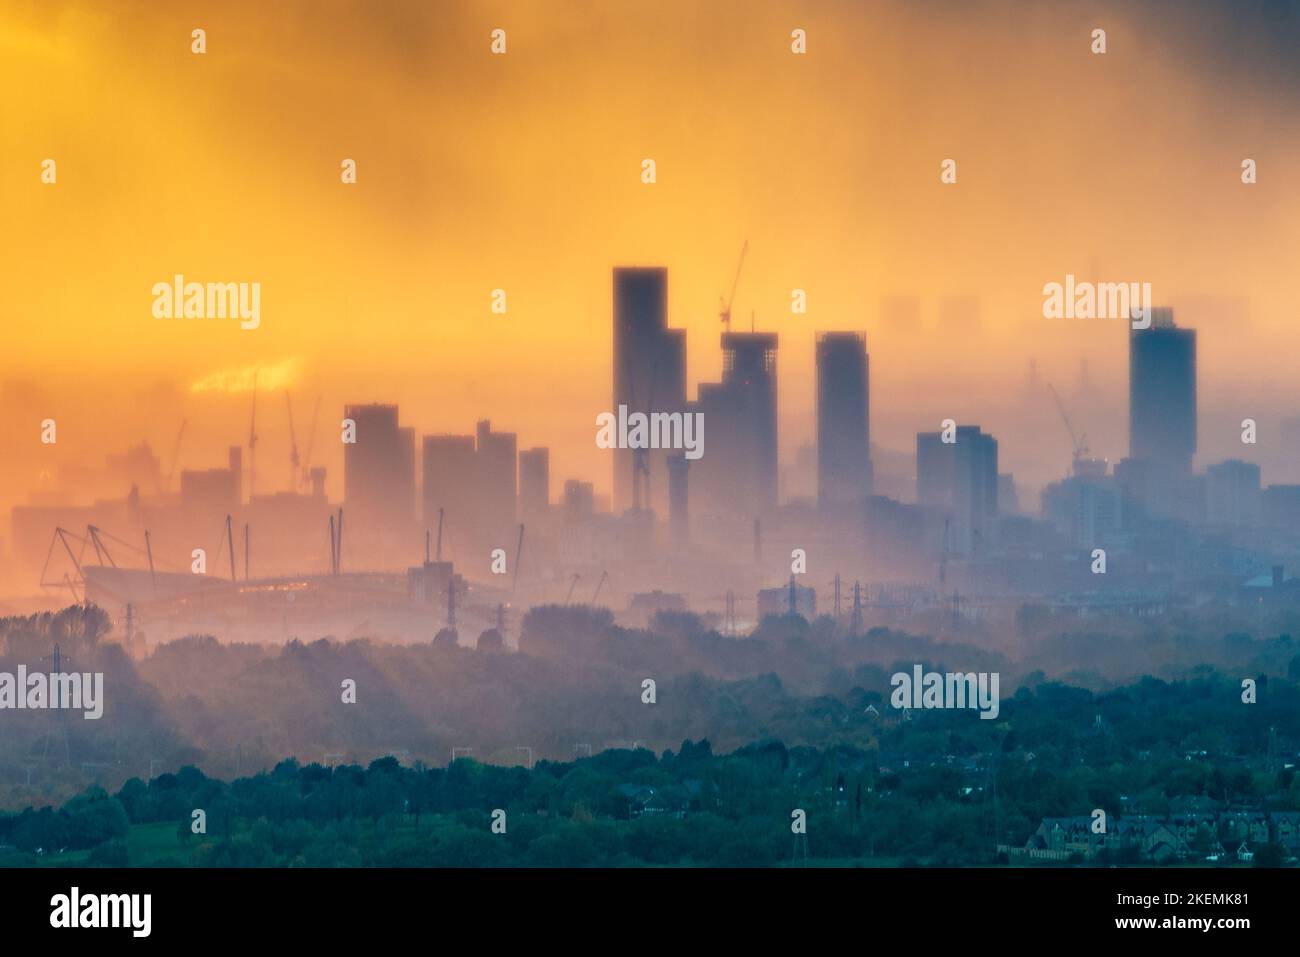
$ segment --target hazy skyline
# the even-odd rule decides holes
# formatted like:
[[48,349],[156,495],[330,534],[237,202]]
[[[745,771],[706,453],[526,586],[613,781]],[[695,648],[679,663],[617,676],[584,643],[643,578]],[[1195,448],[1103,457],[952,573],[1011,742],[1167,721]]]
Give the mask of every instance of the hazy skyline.
[[[1289,352],[1297,345],[1289,277],[1297,257],[1296,66],[1284,56],[1298,29],[1293,5],[1242,27],[1216,4],[1171,24],[1154,4],[901,3],[624,5],[537,3],[222,6],[5,2],[0,5],[0,81],[8,92],[0,133],[0,189],[12,239],[0,264],[3,286],[4,506],[20,502],[51,465],[90,464],[145,437],[166,467],[182,416],[190,420],[180,468],[221,465],[226,445],[247,441],[250,369],[293,390],[300,446],[316,395],[323,396],[315,458],[330,469],[330,495],[342,493],[337,418],[345,402],[394,401],[417,431],[470,433],[477,417],[519,434],[521,446],[550,445],[555,484],[578,475],[608,490],[611,464],[593,440],[595,415],[610,406],[610,268],[622,264],[669,268],[669,323],[688,333],[688,393],[719,376],[717,298],[729,288],[742,241],[750,247],[734,308],[736,327],[780,333],[781,459],[812,438],[814,332],[864,330],[872,362],[872,440],[902,451],[941,415],[982,425],[1001,439],[1003,467],[1036,484],[1065,473],[1070,446],[1052,407],[1020,408],[1028,363],[1068,394],[1085,358],[1099,399],[1074,413],[1099,454],[1125,454],[1127,350],[1121,323],[1041,319],[1042,286],[1070,274],[1148,283],[1200,339],[1201,463],[1249,450],[1266,463],[1265,482],[1298,478],[1266,427],[1257,450],[1233,446],[1240,417],[1271,422],[1300,408]],[[150,288],[178,272],[199,281],[261,282],[262,325],[152,318]],[[259,400],[259,488],[284,487],[289,449],[282,395]],[[917,296],[922,327],[882,321],[881,299]],[[979,327],[940,322],[944,298],[978,297]],[[48,415],[61,423],[58,448],[39,446],[37,422]],[[808,31],[808,55],[790,54],[790,30]],[[490,30],[507,30],[508,54],[490,55]],[[791,289],[807,290],[808,314],[790,315]],[[358,161],[358,184],[339,184],[342,159]],[[1107,29],[1107,54],[1089,52],[1093,27]],[[957,185],[939,183],[943,159],[958,161]],[[508,291],[508,314],[490,313],[492,289]],[[40,162],[57,160],[58,184],[41,184]],[[1240,162],[1259,163],[1259,183],[1241,184]],[[208,53],[189,52],[194,27],[207,30]],[[656,159],[658,183],[640,183],[642,159]]]

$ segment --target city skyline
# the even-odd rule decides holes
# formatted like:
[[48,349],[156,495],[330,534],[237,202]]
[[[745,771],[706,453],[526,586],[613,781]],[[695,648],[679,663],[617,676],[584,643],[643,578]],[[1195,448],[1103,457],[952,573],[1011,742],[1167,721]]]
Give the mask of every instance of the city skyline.
[[[906,453],[919,421],[976,420],[996,434],[1037,431],[1067,458],[1071,449],[1046,408],[1022,408],[999,384],[1025,381],[1029,364],[1063,392],[1075,391],[1085,361],[1094,398],[1077,410],[1097,451],[1116,460],[1128,441],[1113,411],[1128,376],[1118,327],[1041,318],[1041,286],[1066,274],[1146,282],[1198,330],[1208,358],[1201,370],[1202,447],[1211,462],[1231,449],[1231,425],[1250,413],[1267,427],[1254,453],[1268,471],[1300,469],[1277,445],[1287,414],[1300,400],[1283,358],[1294,334],[1284,277],[1297,252],[1286,127],[1275,122],[1296,93],[1295,73],[1272,55],[1289,23],[1265,31],[1208,8],[1198,26],[1163,21],[1142,3],[1100,8],[1112,31],[1105,71],[1050,21],[1021,23],[1006,5],[930,18],[889,3],[870,16],[848,3],[800,15],[818,56],[790,63],[788,14],[760,5],[735,32],[737,5],[718,4],[689,15],[710,46],[634,12],[616,23],[592,13],[567,34],[533,8],[486,5],[435,15],[416,6],[368,19],[338,4],[300,37],[290,15],[244,5],[202,13],[213,41],[198,75],[166,39],[192,29],[190,7],[135,11],[128,28],[84,4],[63,4],[58,17],[15,5],[0,14],[6,80],[40,82],[49,110],[13,104],[26,137],[14,157],[49,143],[0,179],[6,206],[34,232],[0,264],[14,344],[0,363],[0,387],[11,414],[0,427],[12,463],[0,484],[0,506],[22,502],[60,450],[34,449],[20,423],[53,414],[95,459],[146,439],[163,456],[184,417],[191,422],[182,465],[216,461],[244,426],[254,370],[265,389],[292,388],[301,417],[319,395],[328,410],[355,401],[396,402],[421,433],[453,432],[482,417],[549,445],[555,474],[582,475],[613,491],[586,421],[608,403],[608,268],[627,263],[669,267],[668,314],[687,340],[687,390],[719,379],[717,300],[729,291],[742,243],[750,248],[734,302],[734,329],[778,333],[782,461],[815,437],[815,333],[830,329],[864,330],[875,358],[873,440]],[[261,283],[260,326],[152,317],[150,289],[179,272],[196,280]],[[508,57],[479,57],[467,39],[495,17],[516,24]],[[1059,120],[1016,81],[1044,71],[1075,109]],[[197,148],[161,158],[138,146],[156,116]],[[1059,478],[1058,470],[1012,442],[1007,463],[1035,487]],[[1206,46],[1217,29],[1253,45],[1251,70]],[[286,58],[330,93],[304,81],[257,97]],[[1075,137],[1074,113],[1116,117],[1095,141]],[[263,449],[289,445],[284,416],[263,416]],[[458,125],[454,142],[432,136],[414,118],[447,115]],[[1150,92],[1134,105],[1115,74],[1138,69]],[[323,445],[332,496],[341,494],[342,451]],[[1028,32],[1035,61],[1003,55],[1008,35]],[[102,110],[102,96],[140,95],[138,112]],[[92,107],[117,125],[53,123]],[[1145,147],[1139,158],[1109,148],[1140,129]],[[572,52],[563,70],[536,55],[540,45]],[[44,153],[60,162],[56,186],[39,181]],[[466,78],[449,91],[425,82],[445,69]],[[340,161],[358,160],[356,186],[338,183]],[[1259,182],[1240,183],[1242,157],[1259,162]],[[644,157],[659,163],[654,186],[639,180]],[[941,163],[957,161],[957,183],[940,183]],[[685,76],[709,97],[675,96]],[[790,312],[793,289],[807,293],[808,312]],[[508,294],[507,313],[491,312],[494,289]],[[610,105],[591,113],[596,78]],[[202,125],[178,104],[205,102]],[[163,239],[137,223],[173,223]],[[974,124],[993,114],[1003,127],[996,134]],[[906,139],[875,135],[895,125],[910,129]],[[112,374],[97,361],[107,348],[117,356]],[[1218,123],[1212,145],[1201,129],[1207,115]],[[287,136],[261,137],[288,117]],[[718,132],[703,151],[694,130]],[[907,38],[908,58],[886,41]],[[843,88],[849,75],[872,95]],[[952,66],[989,61],[998,71]]]
[[[0,328],[0,874],[16,868],[15,925],[194,935],[193,885],[222,904],[234,933],[272,939],[276,911],[322,895],[316,879],[250,897],[254,868],[339,876],[364,940],[433,898],[457,905],[465,868],[547,869],[546,887],[479,902],[532,927],[568,913],[565,881],[596,881],[621,906],[618,872],[769,868],[801,887],[816,867],[822,905],[867,889],[925,937],[936,906],[966,945],[1015,899],[1020,938],[1088,929],[1265,929],[1274,920],[1271,869],[1300,867],[1300,339],[1292,277],[1300,251],[1300,0],[664,0],[653,5],[581,0],[0,0]],[[1154,874],[1200,874],[1191,889],[1129,886]],[[186,877],[197,868],[232,868],[230,886]],[[956,894],[928,893],[939,868]]]
[[[692,541],[692,522],[754,521],[754,559],[761,551],[759,523],[774,518],[784,526],[779,510],[813,503],[834,523],[866,507],[863,530],[843,529],[833,554],[881,520],[881,506],[937,510],[945,517],[938,545],[942,556],[994,554],[1001,545],[999,523],[1008,516],[1039,514],[1012,473],[999,468],[999,440],[973,425],[944,420],[940,431],[916,431],[915,494],[872,494],[867,340],[859,333],[819,332],[819,442],[810,494],[775,493],[790,464],[774,458],[777,388],[774,373],[778,335],[723,332],[723,381],[702,385],[695,400],[682,403],[681,372],[687,357],[664,309],[667,269],[612,271],[614,342],[627,324],[627,281],[634,280],[647,326],[614,354],[613,401],[635,401],[635,388],[620,384],[619,365],[675,382],[663,404],[652,398],[644,411],[689,410],[714,422],[713,456],[690,466],[689,456],[656,454],[653,467],[632,468],[633,454],[608,453],[615,479],[624,468],[646,486],[647,507],[679,551]],[[539,521],[545,533],[555,508],[588,521],[599,511],[637,521],[632,502],[595,507],[590,476],[560,477],[551,496],[550,449],[544,445],[520,449],[519,437],[478,419],[473,434],[422,434],[403,422],[397,404],[371,403],[343,407],[344,491],[338,502],[349,510],[351,563],[390,569],[415,561],[421,540],[427,565],[436,528],[439,563],[445,538],[449,555],[470,577],[480,577],[488,555],[506,555],[520,518]],[[1081,547],[1109,542],[1143,513],[1238,526],[1267,515],[1288,523],[1296,486],[1263,483],[1259,467],[1232,457],[1192,476],[1197,420],[1195,331],[1176,324],[1171,308],[1154,307],[1150,327],[1130,334],[1130,416],[1147,415],[1130,434],[1130,454],[1109,466],[1076,437],[1059,394],[1051,391],[1075,447],[1070,471],[1044,489],[1041,517]],[[250,576],[252,519],[259,515],[259,565],[266,566],[265,523],[271,524],[271,566],[284,571],[310,571],[312,562],[293,540],[327,516],[326,469],[310,461],[315,435],[308,439],[307,461],[300,461],[295,443],[289,489],[255,494],[256,403],[246,446],[229,446],[227,468],[180,469],[178,498],[170,497],[175,455],[164,484],[159,458],[142,445],[109,460],[109,467],[137,477],[123,503],[131,510],[176,507],[187,521],[237,512],[243,525],[244,577]],[[343,509],[330,520],[330,567],[337,573],[343,559]],[[39,531],[41,510],[20,509],[25,536]],[[902,549],[918,559],[917,544],[936,533],[915,530]],[[232,575],[236,572],[234,530],[226,520]],[[661,483],[658,500],[649,501],[654,479]],[[866,537],[868,553],[882,546]],[[523,525],[515,553],[522,555]]]

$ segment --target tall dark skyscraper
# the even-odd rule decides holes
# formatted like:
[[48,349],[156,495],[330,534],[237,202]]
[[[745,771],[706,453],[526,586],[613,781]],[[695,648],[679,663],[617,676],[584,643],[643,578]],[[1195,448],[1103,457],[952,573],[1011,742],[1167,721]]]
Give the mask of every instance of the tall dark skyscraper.
[[1130,331],[1130,458],[1148,463],[1160,471],[1181,475],[1190,474],[1197,445],[1196,338],[1195,330],[1176,328],[1171,308],[1153,308],[1150,328]]
[[414,525],[415,489],[415,438],[413,429],[400,427],[397,405],[370,404],[345,406],[344,416],[356,424],[355,443],[344,444],[344,495],[347,520],[343,547],[364,562],[376,562],[385,567],[407,563],[419,554],[421,539]]
[[856,333],[819,333],[816,342],[817,491],[819,506],[826,508],[861,503],[871,492],[871,466],[869,452],[869,362],[864,337]]
[[957,426],[953,443],[943,443],[941,432],[917,434],[917,498],[920,505],[942,508],[951,514],[948,545],[953,551],[971,553],[992,545],[998,512],[998,448],[996,440],[976,426]]
[[[613,409],[607,410],[617,415],[619,405],[626,405],[629,412],[683,412],[686,404],[685,331],[667,327],[667,270],[663,268],[642,268],[624,267],[613,270]],[[652,508],[667,502],[667,450],[647,450],[638,454],[631,450],[617,449],[613,451],[614,506],[617,511],[637,505]]]
[[707,513],[757,517],[775,506],[778,498],[776,333],[726,333],[722,334],[723,370],[721,383],[700,384],[695,410],[703,414],[704,455],[691,466],[691,496]]

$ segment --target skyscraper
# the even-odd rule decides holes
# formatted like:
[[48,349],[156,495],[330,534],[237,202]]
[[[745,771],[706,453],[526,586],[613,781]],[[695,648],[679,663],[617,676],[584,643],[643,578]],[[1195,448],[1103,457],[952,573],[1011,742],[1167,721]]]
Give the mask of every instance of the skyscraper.
[[998,458],[997,441],[977,426],[957,426],[954,442],[942,442],[943,432],[919,433],[917,437],[917,498],[921,505],[943,508],[951,513],[948,546],[955,551],[971,553],[991,545],[998,512]]
[[871,493],[871,466],[869,452],[869,362],[864,337],[856,333],[833,332],[818,334],[816,342],[817,491],[819,505],[824,508],[860,503]]
[[1190,474],[1197,443],[1196,335],[1194,330],[1176,328],[1170,308],[1152,309],[1150,328],[1130,332],[1130,458],[1147,462],[1160,471],[1179,476]]
[[[667,269],[624,267],[613,270],[613,407],[610,411],[617,415],[619,405],[626,405],[629,412],[683,412],[685,407],[685,330],[667,328]],[[667,450],[613,450],[614,505],[619,510],[639,505],[648,508],[667,501],[665,485]]]
[[415,481],[414,430],[399,426],[398,407],[394,405],[370,404],[345,406],[344,416],[355,423],[355,442],[344,445],[344,501],[349,521],[345,547],[351,546],[362,560],[388,566],[407,563],[418,554],[422,538],[414,527]]
[[480,531],[488,537],[484,544],[493,547],[504,547],[512,544],[515,531],[517,486],[517,437],[515,433],[494,432],[489,420],[480,420],[476,426],[476,477],[480,519],[478,523]]
[[454,542],[462,540],[468,549],[474,517],[474,505],[477,486],[475,440],[473,435],[426,435],[422,441],[423,497],[424,527],[436,535],[439,523],[439,509],[443,512],[444,531],[443,544],[456,553]]
[[722,382],[700,384],[695,410],[703,414],[704,453],[692,466],[692,499],[701,503],[702,510],[713,514],[757,517],[777,505],[778,472],[777,457],[777,388],[776,369],[777,335],[769,333],[726,333],[722,335],[723,365]]

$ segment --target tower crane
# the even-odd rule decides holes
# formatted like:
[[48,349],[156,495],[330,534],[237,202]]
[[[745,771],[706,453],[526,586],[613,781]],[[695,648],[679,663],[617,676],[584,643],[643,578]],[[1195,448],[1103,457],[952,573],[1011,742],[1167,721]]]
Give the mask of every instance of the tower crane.
[[318,395],[315,402],[308,438],[308,443],[305,456],[302,463],[301,482],[304,487],[310,487],[310,472],[313,460],[313,453],[322,396]]
[[249,439],[248,443],[250,460],[249,465],[249,501],[253,499],[255,479],[256,446],[258,439],[255,429],[257,392],[257,380],[258,374],[256,369],[254,373]]
[[290,463],[290,482],[289,487],[290,491],[295,491],[300,481],[300,461],[294,426],[291,398],[290,393],[286,389],[285,396],[291,442]]
[[720,309],[719,316],[725,332],[730,332],[731,326],[731,314],[733,302],[748,246],[747,239],[743,244],[730,293],[724,302],[720,297]]
[[169,469],[165,481],[164,491],[170,492],[173,478],[177,465],[181,444],[187,425],[187,419],[183,418],[174,444]]
[[1086,435],[1077,436],[1070,421],[1062,400],[1054,387],[1048,382],[1047,387],[1053,397],[1058,411],[1070,437],[1072,446],[1072,471],[1077,474],[1079,470],[1080,463],[1089,457],[1090,452]]

